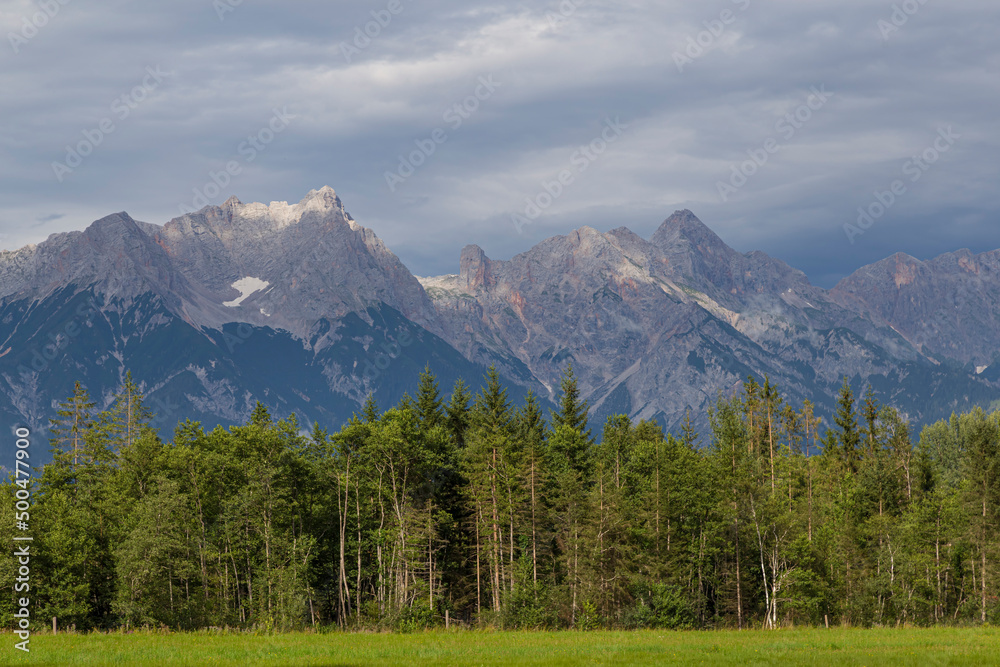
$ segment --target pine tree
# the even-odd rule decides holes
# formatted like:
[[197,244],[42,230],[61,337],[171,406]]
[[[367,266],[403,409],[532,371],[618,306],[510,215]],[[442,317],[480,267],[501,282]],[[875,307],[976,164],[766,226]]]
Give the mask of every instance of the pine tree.
[[606,619],[616,616],[622,611],[628,596],[629,574],[639,569],[630,542],[630,524],[635,515],[636,508],[632,501],[629,474],[633,467],[633,459],[637,454],[637,441],[631,420],[624,414],[607,418],[601,442],[595,449],[595,482],[590,492],[592,497],[589,504],[593,516],[586,531],[592,557],[587,560],[591,573],[589,585],[595,592],[600,611]]
[[[489,571],[490,597],[494,611],[500,612],[503,592],[507,589],[508,577],[512,576],[514,534],[509,525],[513,518],[511,503],[517,478],[516,465],[512,444],[513,428],[512,415],[506,389],[502,387],[495,367],[491,366],[486,376],[487,384],[476,397],[472,412],[471,424],[466,445],[466,476],[469,480],[471,494],[477,505],[476,514],[479,519],[479,530],[486,537],[484,546],[477,543],[477,554],[484,552]],[[508,554],[509,568],[505,562],[505,550]]]
[[396,405],[396,409],[405,412],[411,412],[416,415],[417,406],[413,398],[409,394],[408,392],[404,392],[404,394]]
[[742,386],[744,394],[742,404],[749,435],[749,451],[756,452],[762,439],[762,419],[760,415],[761,403],[761,388],[755,378],[749,376]]
[[249,424],[263,429],[270,427],[272,423],[272,418],[268,409],[259,401],[257,401],[250,418]]
[[538,581],[539,544],[541,528],[544,521],[544,506],[542,502],[542,493],[547,475],[545,464],[545,425],[537,398],[530,390],[526,396],[523,408],[517,412],[515,419],[516,425],[516,436],[523,449],[524,464],[523,468],[525,477],[524,484],[528,494],[528,509],[530,525],[530,544],[533,584],[537,587]]
[[761,391],[761,396],[764,402],[764,414],[766,421],[766,429],[769,451],[769,456],[771,483],[771,489],[773,493],[776,488],[775,459],[775,423],[781,402],[780,396],[775,385],[771,384],[769,377],[765,376],[765,383]]
[[834,417],[834,422],[837,428],[836,435],[840,448],[841,459],[846,469],[853,473],[858,470],[860,435],[855,410],[855,403],[854,394],[846,376],[839,394],[836,413]]
[[688,406],[685,412],[685,416],[681,427],[682,435],[681,442],[690,449],[695,449],[696,447],[699,435],[695,430],[691,417],[692,407]]
[[31,510],[32,519],[44,528],[38,538],[40,574],[31,584],[39,611],[59,617],[63,623],[77,624],[82,628],[92,627],[94,604],[93,593],[95,580],[107,575],[107,569],[98,567],[102,555],[94,533],[99,520],[91,509],[104,490],[100,486],[90,483],[97,475],[92,474],[91,447],[94,404],[80,383],[76,381],[73,394],[57,408],[57,418],[52,420],[52,443],[53,463],[42,468],[35,493],[36,503]]
[[110,412],[111,421],[115,426],[110,430],[118,435],[116,447],[128,447],[148,428],[154,416],[144,401],[144,397],[138,385],[133,379],[130,371],[128,371]]
[[459,451],[465,447],[465,434],[470,422],[469,403],[472,397],[463,380],[459,379],[455,383],[452,394],[446,409],[446,422],[447,428]]
[[571,364],[569,364],[560,381],[561,398],[558,412],[553,412],[551,419],[553,430],[561,426],[566,426],[580,433],[587,442],[592,442],[591,432],[587,427],[587,418],[589,407],[587,403],[581,400],[576,378]]
[[966,477],[969,483],[967,493],[972,536],[978,546],[980,558],[979,578],[980,608],[980,621],[986,623],[988,611],[988,582],[997,578],[996,572],[991,569],[989,562],[996,562],[997,537],[1000,527],[1000,426],[997,422],[997,415],[990,419],[979,407],[966,417],[967,426],[963,435],[966,442]]
[[74,387],[74,393],[68,400],[60,404],[56,412],[57,418],[52,420],[51,431],[53,435],[51,440],[55,461],[64,464],[71,462],[74,467],[79,465],[81,453],[84,448],[86,434],[94,424],[92,415],[94,404],[85,388],[77,381]]
[[880,407],[879,403],[875,397],[872,387],[869,385],[864,396],[861,408],[861,412],[865,425],[865,429],[864,433],[867,447],[867,456],[874,457],[880,447],[879,436],[878,422]]
[[813,403],[807,399],[803,403],[803,408],[801,413],[804,432],[804,436],[805,452],[807,456],[811,455],[814,447],[817,445],[820,437],[819,432],[819,428],[822,423],[822,418],[815,416],[815,407]]
[[509,434],[512,416],[507,391],[500,382],[498,373],[494,365],[489,367],[486,377],[487,384],[476,397],[472,413],[472,424],[477,427],[484,428],[496,433]]
[[428,364],[420,375],[416,404],[417,414],[423,429],[428,430],[444,421],[444,415],[437,380],[431,372]]
[[[732,568],[731,579],[735,597],[731,602],[736,614],[737,628],[743,629],[749,606],[743,563],[743,534],[747,517],[747,489],[755,484],[750,467],[755,454],[748,442],[752,440],[750,425],[745,417],[748,412],[746,400],[742,400],[737,397],[727,400],[720,395],[717,404],[709,413],[713,436],[712,448],[715,456],[717,473],[720,484],[726,492],[726,516],[732,523],[732,552],[727,564]],[[753,386],[751,398],[756,399],[757,388],[751,377]]]
[[362,418],[365,423],[372,424],[379,420],[379,414],[377,405],[375,400],[373,394],[369,393],[366,398],[362,412]]

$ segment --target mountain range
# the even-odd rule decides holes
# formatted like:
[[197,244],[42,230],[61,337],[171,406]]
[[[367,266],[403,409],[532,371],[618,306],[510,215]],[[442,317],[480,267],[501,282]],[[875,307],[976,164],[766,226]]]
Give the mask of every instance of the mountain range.
[[609,415],[621,412],[675,429],[689,409],[704,424],[705,408],[750,376],[771,378],[789,401],[813,400],[820,415],[828,415],[845,376],[858,391],[870,385],[880,400],[898,407],[915,425],[1000,399],[1000,250],[977,255],[963,249],[925,262],[900,254],[860,269],[829,290],[811,285],[803,272],[761,252],[737,253],[688,210],[675,212],[646,240],[623,227],[604,233],[588,227],[546,240],[509,260],[492,260],[475,244],[462,249],[457,274],[416,278],[372,231],[355,222],[331,187],[311,191],[298,203],[244,204],[235,198],[159,225],[136,221],[123,212],[100,219],[81,232],[55,234],[39,244],[0,253],[0,415],[8,424],[26,424],[40,433],[79,379],[101,407],[108,405],[127,371],[140,383],[162,429],[189,418],[208,426],[243,422],[258,399],[278,414],[296,413],[301,423],[336,428],[358,410],[369,392],[385,408],[413,389],[420,371],[429,364],[446,392],[459,377],[475,388],[489,365],[495,365],[515,400],[531,389],[550,405],[557,397],[560,376],[571,363],[597,427]]

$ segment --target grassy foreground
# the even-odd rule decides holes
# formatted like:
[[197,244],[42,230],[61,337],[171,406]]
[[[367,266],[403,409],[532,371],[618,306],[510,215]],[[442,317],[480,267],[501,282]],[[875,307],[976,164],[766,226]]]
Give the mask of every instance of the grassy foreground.
[[735,632],[731,631],[678,633],[658,631],[622,632],[559,632],[545,633],[433,632],[404,635],[372,634],[288,634],[272,636],[189,634],[36,635],[32,639],[30,656],[13,648],[14,636],[8,633],[1,635],[0,664],[51,665],[291,665],[498,665],[668,664],[675,665],[1000,665],[1000,630],[995,628],[871,630],[839,628]]

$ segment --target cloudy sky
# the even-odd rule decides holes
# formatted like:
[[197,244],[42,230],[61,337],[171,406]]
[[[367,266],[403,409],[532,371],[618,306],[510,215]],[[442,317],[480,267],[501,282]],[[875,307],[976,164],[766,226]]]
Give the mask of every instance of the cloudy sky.
[[[477,242],[493,258],[507,258],[547,237],[586,225],[605,231],[624,225],[646,237],[675,209],[689,208],[737,250],[764,250],[805,271],[815,283],[828,286],[857,267],[901,250],[922,259],[965,246],[977,251],[1000,248],[1000,46],[1000,5],[994,0],[711,0],[703,3],[660,0],[515,2],[466,0],[285,1],[267,0],[34,0],[5,0],[0,9],[0,248],[15,248],[123,209],[139,220],[163,224],[186,208],[237,197],[244,201],[298,201],[309,189],[332,185],[356,220],[373,229],[419,276],[455,272],[461,246]],[[858,227],[859,206],[874,215]]]

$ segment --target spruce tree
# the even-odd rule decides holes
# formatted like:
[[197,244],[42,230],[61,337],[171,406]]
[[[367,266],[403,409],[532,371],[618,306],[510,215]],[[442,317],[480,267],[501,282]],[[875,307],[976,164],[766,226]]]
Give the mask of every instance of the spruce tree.
[[449,432],[459,450],[464,447],[466,431],[470,422],[469,405],[471,395],[463,379],[458,379],[455,384],[452,394],[446,409],[446,424]]
[[874,395],[873,388],[869,385],[864,396],[861,408],[861,412],[865,425],[865,438],[869,457],[874,457],[879,448],[878,420],[880,409],[880,405]]
[[691,419],[691,409],[689,405],[685,412],[685,416],[681,427],[682,435],[681,439],[684,445],[690,449],[695,449],[698,440],[699,434],[696,432]]
[[760,394],[764,402],[763,409],[763,415],[766,421],[766,436],[768,444],[771,485],[772,492],[775,491],[776,483],[775,460],[775,446],[776,442],[775,425],[782,400],[775,385],[771,383],[769,377],[765,375],[765,382]]
[[500,382],[498,373],[495,367],[491,365],[486,376],[487,384],[476,397],[473,409],[473,426],[490,429],[495,432],[509,433],[512,416],[507,391]]
[[272,418],[267,408],[259,401],[257,401],[250,418],[249,424],[261,428],[265,429],[271,426],[272,422]]
[[749,375],[743,386],[743,394],[742,405],[749,434],[749,451],[754,452],[759,448],[762,430],[762,419],[759,414],[761,409],[761,388],[755,378]]
[[855,410],[855,397],[846,376],[839,394],[834,422],[837,428],[836,435],[840,447],[841,459],[848,471],[857,472],[859,456],[860,435]]
[[379,413],[377,404],[372,393],[369,393],[366,398],[362,412],[362,418],[365,423],[370,424],[375,424],[379,419]]
[[[500,612],[504,592],[508,589],[508,579],[512,576],[513,546],[513,532],[510,527],[513,517],[511,501],[517,477],[512,445],[513,427],[511,410],[506,389],[501,386],[496,368],[491,365],[486,376],[487,382],[475,399],[463,457],[465,477],[469,480],[469,492],[475,503],[477,537],[476,546],[477,570],[482,571],[482,565],[486,565],[490,604],[495,612]],[[483,598],[480,575],[478,583],[480,606]]]
[[525,399],[525,405],[516,413],[516,438],[522,449],[523,458],[524,484],[528,499],[528,519],[530,523],[530,552],[532,567],[532,579],[537,593],[538,577],[538,569],[542,528],[545,524],[545,507],[542,496],[548,474],[545,464],[545,424],[536,395],[529,391]]
[[560,381],[561,398],[558,411],[552,413],[552,424],[553,430],[560,426],[566,426],[578,432],[587,442],[592,442],[591,432],[587,427],[587,418],[589,407],[587,403],[580,400],[580,394],[576,378],[571,364],[569,364]]
[[416,404],[417,413],[422,429],[428,430],[444,421],[444,417],[438,384],[428,365],[420,375]]
[[986,622],[988,617],[988,582],[994,582],[999,578],[996,571],[997,537],[1000,532],[1000,426],[997,422],[997,414],[990,418],[978,406],[971,414],[963,416],[966,426],[962,435],[966,441],[965,466],[965,478],[969,482],[965,493],[971,536],[979,551],[978,595],[980,599],[979,622]]
[[84,447],[85,436],[92,426],[94,404],[85,388],[77,381],[74,387],[74,394],[59,406],[56,412],[57,417],[51,421],[51,429],[52,435],[51,442],[55,461],[60,464],[72,463],[74,467],[80,464],[80,457]]
[[144,397],[138,385],[133,379],[130,371],[128,371],[110,411],[112,422],[116,425],[111,429],[117,436],[117,447],[128,447],[148,428],[154,416],[150,409],[145,404]]
[[409,392],[405,392],[395,407],[396,409],[402,412],[412,412],[415,416],[417,407],[413,398],[409,394]]

